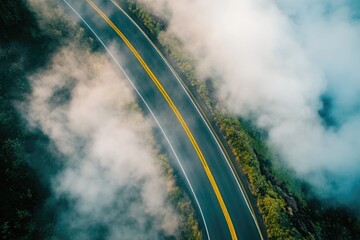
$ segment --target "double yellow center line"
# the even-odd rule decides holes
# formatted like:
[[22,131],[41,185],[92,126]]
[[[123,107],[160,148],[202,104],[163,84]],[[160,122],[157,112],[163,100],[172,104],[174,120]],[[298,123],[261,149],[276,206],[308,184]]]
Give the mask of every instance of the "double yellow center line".
[[197,154],[200,159],[204,169],[214,191],[218,201],[220,205],[228,226],[232,239],[237,239],[237,237],[232,221],[225,204],[218,187],[212,174],[208,166],[205,158],[188,126],[179,111],[166,91],[162,85],[137,51],[130,42],[125,36],[114,24],[105,14],[105,13],[96,6],[95,3],[90,0],[86,0],[89,5],[95,9],[95,10],[107,23],[117,34],[124,42],[137,59],[159,90],[169,105],[179,121],[187,135],[193,146]]

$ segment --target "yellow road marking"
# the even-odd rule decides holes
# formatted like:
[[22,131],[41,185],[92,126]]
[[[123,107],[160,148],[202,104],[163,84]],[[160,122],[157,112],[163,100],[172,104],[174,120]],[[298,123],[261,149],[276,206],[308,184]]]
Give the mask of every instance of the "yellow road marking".
[[264,239],[261,232],[255,212],[249,198],[244,186],[241,180],[233,163],[232,162],[230,157],[226,149],[215,130],[214,129],[210,121],[207,117],[200,105],[192,93],[179,75],[174,71],[174,72],[179,80],[180,80],[182,84],[186,89],[190,96],[193,100],[197,107],[200,111],[211,130],[214,134],[215,137],[219,143],[221,148],[225,154],[227,159],[231,166],[240,185],[249,204],[250,209],[255,219],[255,223],[256,225],[261,239]]
[[94,8],[98,14],[102,17],[124,42],[137,59],[144,69],[148,74],[154,83],[158,88],[166,100],[181,124],[199,157],[209,180],[214,191],[218,201],[220,205],[228,226],[232,239],[237,239],[237,235],[230,216],[227,209],[219,189],[211,172],[206,162],[206,160],[191,132],[185,121],[177,108],[168,94],[159,81],[153,73],[140,55],[130,42],[125,36],[114,24],[91,0],[86,0],[90,6]]
[[[214,135],[220,145],[220,147],[225,154],[227,159],[231,166],[233,170],[244,194],[254,218],[256,226],[258,230],[260,237],[262,240],[264,239],[261,230],[253,207],[246,191],[243,183],[239,176],[237,171],[233,163],[232,162],[228,152],[213,127],[207,116],[204,112],[202,108],[192,93],[182,79],[175,70],[171,70],[181,82],[199,110],[200,110],[201,114],[204,118]],[[111,0],[111,1],[119,10],[123,12],[127,15],[123,9],[118,4],[115,0]],[[162,57],[162,53],[152,41],[151,39],[147,38],[148,40],[153,46]]]

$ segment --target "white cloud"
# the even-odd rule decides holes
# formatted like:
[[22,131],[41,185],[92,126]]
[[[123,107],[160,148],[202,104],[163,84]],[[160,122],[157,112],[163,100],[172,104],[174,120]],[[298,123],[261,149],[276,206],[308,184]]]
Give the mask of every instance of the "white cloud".
[[167,202],[166,181],[157,162],[150,131],[151,125],[138,110],[134,110],[134,97],[127,81],[122,78],[122,74],[108,58],[101,54],[91,54],[75,45],[63,47],[54,56],[48,68],[30,77],[33,91],[22,108],[30,125],[39,129],[46,134],[59,152],[65,156],[63,169],[51,181],[55,199],[59,200],[65,198],[70,205],[58,216],[57,228],[61,236],[66,236],[77,239],[94,239],[100,236],[110,239],[139,239],[156,239],[160,234],[176,235],[178,218],[171,205]]
[[[358,66],[360,55],[360,28],[359,19],[352,18],[355,14],[348,1],[342,0],[332,1],[309,1],[301,2],[253,0],[238,1],[234,0],[218,1],[192,0],[177,1],[163,0],[152,1],[140,0],[159,14],[164,13],[164,5],[167,9],[166,16],[169,20],[168,32],[177,35],[198,61],[202,76],[205,70],[209,73],[215,72],[221,75],[219,97],[230,110],[243,116],[253,118],[257,125],[269,130],[269,142],[288,164],[302,177],[314,185],[317,192],[329,197],[341,198],[348,195],[354,201],[353,192],[359,189],[360,161],[359,139],[360,131],[360,73]],[[327,112],[335,121],[337,125],[325,127],[318,112],[322,107],[321,97],[326,94],[332,105]]]

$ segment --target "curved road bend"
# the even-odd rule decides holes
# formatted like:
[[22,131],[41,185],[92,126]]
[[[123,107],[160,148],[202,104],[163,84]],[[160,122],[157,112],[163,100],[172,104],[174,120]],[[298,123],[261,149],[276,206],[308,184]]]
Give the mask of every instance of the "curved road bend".
[[202,216],[207,233],[203,234],[212,239],[262,239],[251,211],[245,199],[238,182],[229,164],[222,151],[202,117],[183,87],[162,57],[134,23],[110,1],[94,0],[62,0],[82,19],[105,46],[112,56],[132,82],[143,100],[156,119],[168,142],[169,151],[174,153],[171,159],[179,159],[178,172],[182,172],[194,194],[195,204]]

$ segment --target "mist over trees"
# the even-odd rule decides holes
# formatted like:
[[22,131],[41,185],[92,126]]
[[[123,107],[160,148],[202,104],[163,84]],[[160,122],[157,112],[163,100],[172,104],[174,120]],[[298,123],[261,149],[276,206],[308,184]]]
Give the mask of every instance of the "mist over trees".
[[[0,6],[0,25],[2,29],[0,37],[0,183],[1,194],[0,203],[0,234],[3,239],[53,239],[58,215],[72,203],[64,198],[57,202],[47,201],[53,193],[49,177],[63,170],[66,156],[54,148],[50,138],[38,129],[29,131],[27,122],[19,111],[19,107],[33,89],[27,76],[33,75],[46,65],[63,44],[62,37],[74,37],[74,32],[67,31],[66,22],[43,22],[46,26],[47,32],[38,25],[38,16],[29,9],[28,2],[23,0],[3,0]],[[204,102],[211,110],[219,127],[239,164],[248,177],[251,190],[258,199],[258,204],[271,238],[276,239],[359,239],[360,225],[358,217],[347,208],[329,199],[323,201],[318,199],[308,184],[294,177],[295,173],[282,164],[266,144],[268,135],[246,119],[229,114],[214,111],[214,99],[211,81],[199,81],[195,67],[197,62],[185,52],[181,41],[165,34],[166,24],[153,17],[141,7],[132,3],[128,10],[139,18],[159,42],[172,61],[187,79],[189,85],[202,97]],[[188,225],[182,228],[180,235],[189,238],[197,239],[201,237],[192,207],[183,192],[174,185],[168,200],[178,204],[177,211],[184,212],[188,218],[182,218],[180,225]],[[319,113],[330,127],[337,125],[325,107],[332,103],[324,96],[324,107]],[[82,37],[82,44],[87,47],[97,48],[97,43],[81,28],[78,32]],[[166,157],[160,155],[160,161],[164,166],[164,174],[169,176],[173,174],[166,162]],[[58,103],[67,99],[60,93],[51,100]],[[95,228],[100,231],[104,229],[100,227]],[[170,177],[170,182],[175,180]],[[37,4],[43,4],[39,0]],[[68,91],[64,88],[63,93]]]
[[[67,239],[83,237],[95,239],[127,237],[134,239],[140,236],[152,237],[200,239],[202,235],[194,210],[186,193],[179,186],[166,156],[159,154],[150,135],[150,125],[145,121],[140,109],[133,101],[132,93],[125,80],[119,79],[120,74],[112,69],[108,59],[99,50],[99,45],[87,31],[77,24],[78,19],[65,14],[64,7],[56,1],[20,0],[16,1],[4,0],[0,5],[0,25],[2,29],[0,40],[0,183],[1,190],[0,209],[0,235],[2,239]],[[91,140],[82,141],[82,146],[65,142],[74,140],[80,143],[82,127],[77,127],[68,133],[67,139],[62,135],[55,135],[48,129],[61,128],[64,134],[70,127],[67,122],[59,122],[50,116],[64,116],[62,110],[72,103],[77,103],[73,112],[80,112],[86,108],[86,101],[98,102],[92,112],[106,119],[93,124],[90,112],[77,119],[84,126],[92,128]],[[126,140],[128,149],[143,146],[137,152],[141,157],[132,159],[123,152],[104,147],[104,137],[119,140]],[[108,69],[89,77],[87,72],[75,75],[85,69],[79,62],[80,56],[83,64],[89,63],[88,71],[95,71],[96,65],[104,64],[103,69]],[[124,163],[124,156],[128,158],[129,173],[119,172],[119,166]],[[116,122],[117,136],[113,134],[98,136],[107,131]],[[86,157],[80,154],[86,153],[83,148],[86,144],[98,146],[89,149]],[[74,92],[75,88],[86,93],[80,97]],[[125,130],[119,122],[122,117],[124,125],[128,124]],[[139,159],[143,160],[142,164],[146,168],[139,168]],[[146,137],[137,138],[139,133],[145,133]],[[102,94],[101,90],[108,90],[106,96]],[[62,60],[62,68],[56,64]],[[112,97],[123,96],[122,100]],[[73,153],[69,154],[69,149],[74,149]],[[116,87],[121,93],[113,91]],[[143,183],[138,179],[146,179]],[[67,71],[72,67],[74,71]],[[121,118],[114,119],[114,115]],[[73,57],[75,52],[78,58]]]

